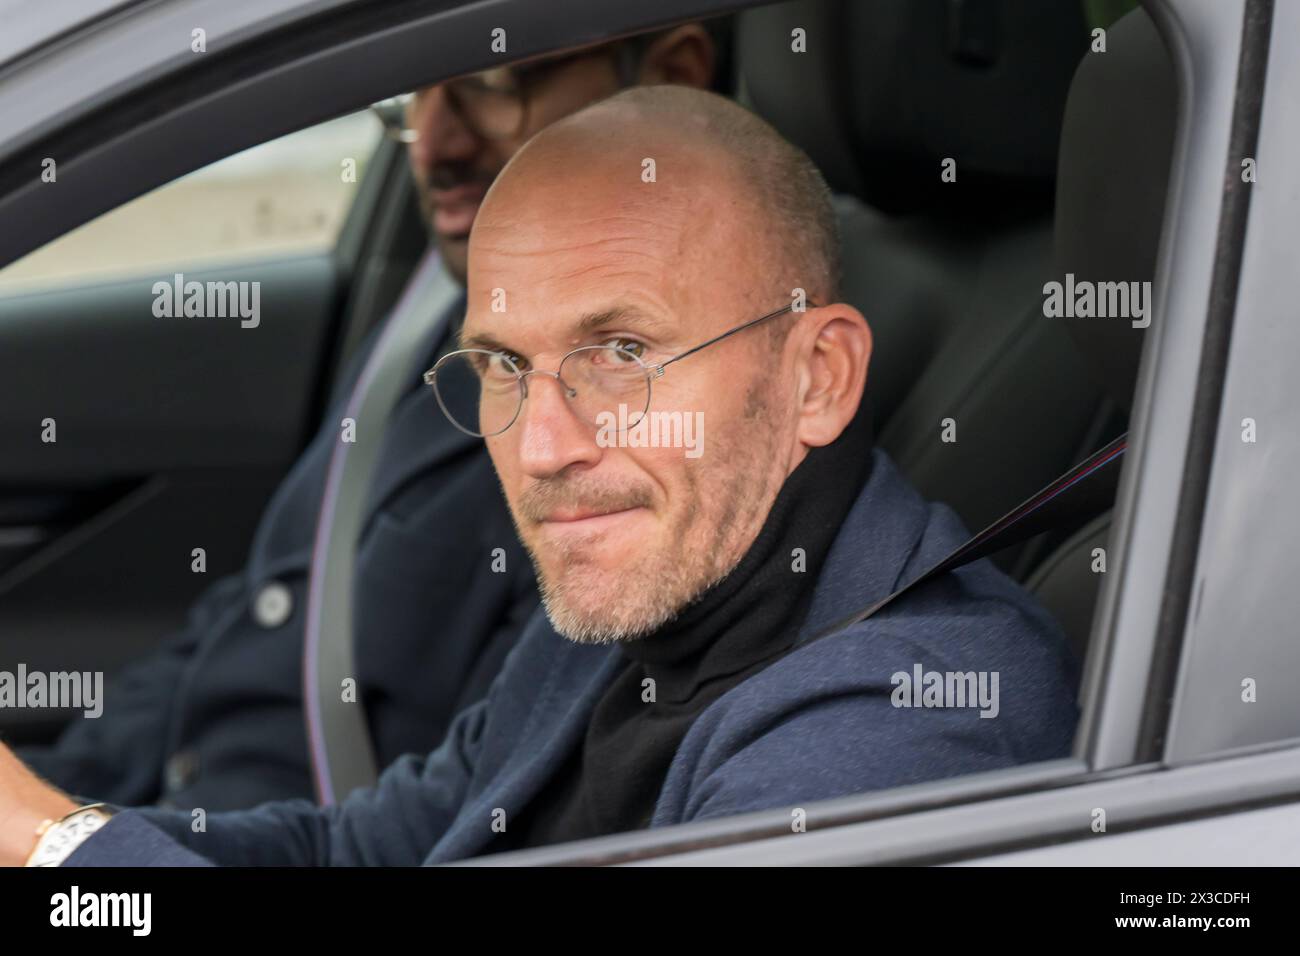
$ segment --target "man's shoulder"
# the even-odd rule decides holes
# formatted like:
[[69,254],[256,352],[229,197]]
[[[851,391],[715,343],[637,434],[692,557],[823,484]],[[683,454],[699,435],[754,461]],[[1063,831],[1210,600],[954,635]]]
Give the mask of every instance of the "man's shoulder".
[[[856,700],[873,713],[881,703],[893,709],[956,709],[960,703],[1012,752],[1037,750],[1035,739],[1044,721],[1073,720],[1075,667],[1059,628],[1031,597],[991,568],[977,566],[960,569],[923,586],[890,608],[843,631],[797,645],[782,658],[734,688],[715,704],[717,731],[728,725],[762,728],[781,716],[816,712],[825,702]],[[986,686],[986,698],[996,691],[998,698],[995,716],[980,719],[978,701],[935,695],[936,679],[943,679],[943,695],[958,685],[964,688]]]
[[803,803],[1068,756],[1077,720],[1073,669],[1058,631],[1029,608],[991,593],[965,593],[946,606],[938,606],[969,582],[951,580],[930,585],[935,591],[840,632],[794,648],[790,653],[728,692],[698,718],[677,752],[655,819],[658,825]]
[[1003,691],[1009,679],[1068,691],[1073,674],[1068,649],[1058,627],[1032,597],[983,562],[930,581],[879,614],[837,633],[796,644],[790,653],[736,688],[737,697],[772,700],[785,696],[796,703],[807,694],[857,689],[869,692],[895,686],[894,676],[904,671],[911,675],[919,664],[926,673],[999,672]]
[[[815,621],[789,652],[724,695],[697,720],[679,750],[656,822],[665,823],[827,798],[1068,755],[1077,717],[1074,690],[1078,672],[1059,627],[1031,595],[984,559],[923,584],[880,613],[838,633],[810,640],[819,629]],[[877,590],[844,599],[849,587],[854,562],[843,557],[846,541],[836,541],[842,557],[827,563],[833,581],[820,580],[812,616],[833,621],[886,595],[963,543],[966,530],[948,508],[926,502],[892,473],[886,498],[899,507],[891,540],[893,559],[860,568]]]

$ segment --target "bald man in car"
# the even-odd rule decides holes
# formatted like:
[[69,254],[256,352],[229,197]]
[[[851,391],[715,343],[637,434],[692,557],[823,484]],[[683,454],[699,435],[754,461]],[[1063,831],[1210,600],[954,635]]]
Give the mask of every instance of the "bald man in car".
[[[192,833],[189,814],[80,808],[0,752],[0,862],[19,863],[30,856],[75,864],[418,864],[768,808],[794,809],[825,798],[1065,756],[1074,732],[1073,665],[1059,630],[1026,593],[984,560],[949,573],[863,622],[838,630],[827,627],[912,579],[964,541],[965,532],[949,509],[923,501],[872,442],[862,399],[873,346],[868,322],[837,296],[837,241],[826,186],[808,159],[759,119],[723,98],[677,87],[626,91],[545,130],[518,154],[489,192],[471,233],[467,311],[459,351],[445,356],[426,377],[440,396],[454,376],[474,376],[475,401],[442,403],[456,428],[483,436],[517,528],[538,572],[544,603],[485,700],[461,712],[440,749],[397,761],[376,785],[328,811],[299,800],[208,817],[206,832]],[[707,424],[702,454],[691,458],[664,423],[700,415]],[[942,676],[923,693],[899,692],[917,672]],[[972,695],[950,696],[952,675],[972,676]],[[70,814],[51,840],[35,831]]]

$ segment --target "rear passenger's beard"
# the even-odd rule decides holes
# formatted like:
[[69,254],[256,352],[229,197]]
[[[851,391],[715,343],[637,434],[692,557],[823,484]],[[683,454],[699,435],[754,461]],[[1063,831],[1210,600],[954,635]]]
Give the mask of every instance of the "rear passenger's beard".
[[553,580],[534,556],[543,604],[554,629],[576,643],[603,644],[639,638],[653,634],[730,573],[740,561],[759,532],[786,475],[775,472],[777,429],[762,400],[751,394],[744,421],[727,436],[713,439],[699,466],[688,462],[686,473],[689,503],[634,560],[615,570],[598,570],[585,565],[581,552],[552,556],[551,566],[563,569]]

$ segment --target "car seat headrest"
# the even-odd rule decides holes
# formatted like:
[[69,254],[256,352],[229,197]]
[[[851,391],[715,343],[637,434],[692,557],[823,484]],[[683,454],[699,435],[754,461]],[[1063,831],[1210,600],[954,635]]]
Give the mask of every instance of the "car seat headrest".
[[[1088,35],[1081,3],[1034,0],[797,0],[743,12],[736,22],[736,61],[741,99],[812,156],[836,191],[854,193],[876,209],[896,213],[957,206],[977,196],[982,204],[1017,202],[1036,189],[1049,203],[1066,94],[1075,65],[1087,49]],[[941,181],[941,162],[948,157],[956,161],[956,182]],[[804,31],[806,53],[791,53],[797,28]]]
[[[1080,65],[1071,86],[1062,131],[1056,203],[1055,234],[1056,278],[1064,284],[1069,273],[1076,282],[1153,282],[1173,149],[1177,110],[1177,87],[1173,62],[1150,17],[1141,9],[1129,13],[1108,30],[1106,53],[1090,53]],[[1094,363],[1110,396],[1124,409],[1131,407],[1144,333],[1123,317],[1063,318],[1082,352]]]

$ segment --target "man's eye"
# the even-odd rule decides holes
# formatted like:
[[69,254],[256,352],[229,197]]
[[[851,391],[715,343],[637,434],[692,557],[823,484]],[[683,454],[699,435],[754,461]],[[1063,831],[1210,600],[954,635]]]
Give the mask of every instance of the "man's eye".
[[525,367],[526,363],[523,358],[513,353],[497,352],[485,357],[485,366],[482,372],[485,376],[497,378],[503,377],[512,378]]
[[[632,339],[620,338],[612,338],[603,343],[607,347],[612,347],[620,352],[639,359],[644,356],[646,349],[644,343]],[[624,361],[631,361],[631,358]]]

